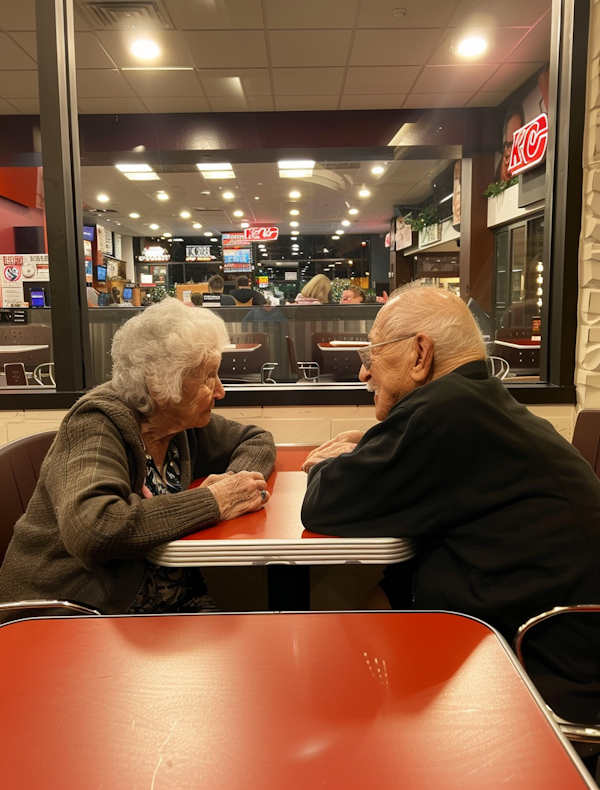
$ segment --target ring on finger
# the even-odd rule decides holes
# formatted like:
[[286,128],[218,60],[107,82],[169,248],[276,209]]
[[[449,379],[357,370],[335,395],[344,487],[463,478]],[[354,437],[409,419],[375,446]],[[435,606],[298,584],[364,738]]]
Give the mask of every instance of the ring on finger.
[[263,490],[260,491],[260,495],[263,502],[266,500],[267,492],[267,491],[263,489]]

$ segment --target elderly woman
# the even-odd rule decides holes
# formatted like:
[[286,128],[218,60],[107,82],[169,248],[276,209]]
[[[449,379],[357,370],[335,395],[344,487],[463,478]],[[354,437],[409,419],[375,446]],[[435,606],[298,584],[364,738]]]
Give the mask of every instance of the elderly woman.
[[[90,391],[70,409],[42,466],[39,481],[25,514],[19,520],[0,573],[0,601],[62,598],[83,603],[106,613],[194,612],[214,608],[199,568],[163,569],[144,558],[155,546],[224,520],[257,510],[269,499],[265,480],[274,465],[275,449],[271,435],[258,427],[242,425],[211,413],[213,406],[225,395],[218,373],[222,349],[229,340],[223,321],[210,310],[192,310],[174,299],[166,299],[126,322],[115,334],[112,347],[113,380]],[[187,490],[192,478],[206,478],[199,488]],[[30,610],[33,615],[50,610]]]
[[317,274],[305,285],[297,296],[295,302],[302,305],[309,304],[329,304],[332,287],[331,281],[325,274]]

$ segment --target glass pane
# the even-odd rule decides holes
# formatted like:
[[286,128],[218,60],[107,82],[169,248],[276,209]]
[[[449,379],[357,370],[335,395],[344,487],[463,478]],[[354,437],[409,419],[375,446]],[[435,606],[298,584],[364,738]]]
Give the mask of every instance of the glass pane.
[[3,145],[0,154],[0,395],[18,392],[22,387],[54,389],[53,382],[50,281],[52,266],[47,254],[43,175],[43,158],[39,143],[39,119],[23,119],[22,115],[33,116],[39,114],[37,74],[36,29],[33,3],[3,5],[1,47],[6,55],[0,66],[0,104],[3,117]]
[[508,231],[497,232],[495,239],[495,327],[497,328],[504,325],[505,314],[508,303],[508,272],[509,268],[508,251]]

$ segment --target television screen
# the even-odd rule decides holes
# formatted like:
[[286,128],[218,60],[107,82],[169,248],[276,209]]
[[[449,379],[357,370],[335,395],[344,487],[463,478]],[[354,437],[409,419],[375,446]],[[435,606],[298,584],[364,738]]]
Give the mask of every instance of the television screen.
[[238,263],[250,264],[252,262],[251,249],[249,248],[245,248],[241,249],[237,249],[223,250],[223,261],[225,264]]
[[441,221],[452,217],[453,213],[452,199],[454,182],[454,161],[449,166],[442,171],[432,182],[432,187],[434,202],[437,209],[438,219]]
[[95,232],[95,227],[93,226],[83,226],[83,236],[84,240],[92,241],[94,240]]
[[132,299],[133,295],[133,289],[129,287],[124,287],[123,290],[123,299],[129,301]]
[[43,289],[38,290],[31,290],[30,295],[30,301],[31,307],[45,307],[45,293]]
[[106,282],[107,270],[105,266],[97,266],[97,270],[96,277],[97,281],[102,282]]

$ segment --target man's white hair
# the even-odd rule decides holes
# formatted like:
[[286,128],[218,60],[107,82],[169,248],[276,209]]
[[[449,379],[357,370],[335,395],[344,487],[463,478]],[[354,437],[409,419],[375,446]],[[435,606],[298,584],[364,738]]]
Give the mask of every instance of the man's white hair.
[[222,319],[211,310],[188,307],[176,299],[169,297],[127,321],[114,335],[111,352],[113,364],[112,377],[113,387],[125,403],[143,414],[153,413],[156,401],[177,404],[182,401],[182,388],[185,378],[192,370],[218,360],[223,348],[229,341],[227,330]]
[[422,332],[434,339],[435,355],[438,362],[444,362],[467,355],[482,359],[486,358],[486,349],[480,329],[467,306],[459,297],[439,287],[417,283],[412,283],[393,292],[392,297],[380,311],[373,328],[377,330],[377,342],[391,339],[414,333]]

